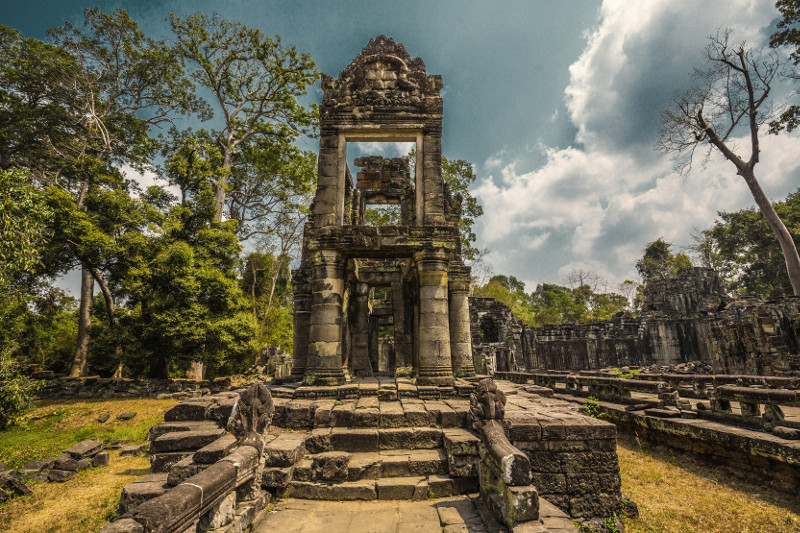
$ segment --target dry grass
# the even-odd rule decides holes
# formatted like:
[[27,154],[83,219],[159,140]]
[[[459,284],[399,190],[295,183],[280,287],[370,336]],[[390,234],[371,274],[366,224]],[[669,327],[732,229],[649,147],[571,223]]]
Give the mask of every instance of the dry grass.
[[800,532],[800,504],[787,496],[767,488],[743,482],[699,464],[676,452],[640,448],[635,442],[619,441],[618,451],[623,491],[639,505],[640,518],[626,521],[626,532],[633,533],[778,533]]
[[34,491],[32,495],[15,499],[0,505],[0,530],[18,533],[83,533],[96,531],[113,518],[118,506],[119,496],[123,487],[138,478],[149,473],[149,459],[145,456],[133,457],[129,456],[119,457],[117,452],[112,452],[111,461],[107,467],[89,469],[78,474],[75,478],[63,483],[32,483],[29,487]]
[[[0,433],[0,459],[13,469],[32,459],[44,459],[58,456],[67,447],[88,438],[129,440],[133,443],[143,442],[150,427],[161,421],[166,410],[176,404],[178,400],[132,399],[114,399],[110,400],[67,400],[44,402],[31,412],[21,424]],[[28,483],[34,494],[0,504],[0,531],[20,533],[82,533],[95,531],[112,519],[117,509],[121,489],[137,478],[149,473],[149,461],[148,457],[119,457],[118,452],[112,451],[109,466],[84,471],[65,483]],[[136,418],[126,421],[115,420],[116,414],[135,410]],[[106,413],[112,417],[103,424],[97,422],[98,415]]]

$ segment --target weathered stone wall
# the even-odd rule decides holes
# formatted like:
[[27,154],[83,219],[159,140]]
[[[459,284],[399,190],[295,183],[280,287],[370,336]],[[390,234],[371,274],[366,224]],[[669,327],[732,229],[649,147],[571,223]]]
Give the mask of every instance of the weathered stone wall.
[[586,370],[612,366],[672,365],[692,361],[708,362],[715,373],[734,373],[768,375],[800,375],[800,298],[789,297],[767,301],[752,299],[731,301],[724,293],[719,277],[709,269],[696,268],[684,272],[676,278],[651,283],[645,290],[646,300],[640,315],[620,314],[610,320],[584,324],[563,324],[532,328],[521,323],[506,306],[490,299],[470,298],[473,339],[473,355],[479,372],[527,370]]

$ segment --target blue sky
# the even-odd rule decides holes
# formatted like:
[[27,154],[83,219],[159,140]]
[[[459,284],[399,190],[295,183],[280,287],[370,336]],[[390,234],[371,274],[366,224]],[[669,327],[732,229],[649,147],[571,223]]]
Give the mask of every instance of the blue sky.
[[[732,27],[734,40],[762,45],[773,30],[777,14],[771,0],[715,0],[700,2],[667,0],[607,1],[375,1],[143,1],[97,2],[105,11],[122,6],[148,33],[167,38],[166,15],[200,11],[219,14],[281,37],[311,54],[321,71],[336,76],[372,37],[383,33],[404,44],[411,55],[423,58],[429,73],[443,75],[445,112],[443,149],[445,156],[474,162],[479,179],[472,189],[487,213],[478,224],[479,245],[490,250],[485,260],[495,273],[513,274],[525,282],[531,291],[538,282],[562,283],[573,269],[591,270],[603,276],[611,287],[635,274],[634,263],[647,243],[661,237],[679,246],[691,244],[690,232],[710,226],[717,211],[738,209],[753,204],[746,187],[728,162],[714,159],[684,178],[673,173],[671,160],[660,158],[652,149],[660,115],[674,91],[687,87],[692,66],[699,66],[708,36],[721,28]],[[96,3],[71,0],[43,1],[5,0],[0,7],[0,22],[42,39],[47,29],[69,21],[80,23],[83,9]],[[796,136],[764,136],[757,174],[771,199],[782,199],[800,185],[800,138]],[[309,95],[310,101],[322,99],[318,88]]]

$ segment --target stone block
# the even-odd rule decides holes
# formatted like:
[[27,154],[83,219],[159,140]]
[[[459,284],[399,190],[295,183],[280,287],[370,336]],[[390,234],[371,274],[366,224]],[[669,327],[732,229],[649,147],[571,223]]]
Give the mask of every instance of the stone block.
[[318,400],[316,403],[316,407],[314,413],[314,419],[313,424],[315,428],[324,427],[329,427],[331,420],[331,413],[334,406],[334,400]]
[[92,457],[104,449],[103,443],[96,439],[89,439],[78,443],[68,448],[64,452],[74,459],[76,460],[88,457]]
[[311,474],[312,472],[312,480],[317,481],[338,482],[347,481],[348,477],[348,464],[351,458],[351,454],[344,452],[325,452],[316,455],[312,459]]
[[217,462],[233,450],[237,444],[236,438],[232,435],[226,434],[196,451],[193,456],[193,462],[203,464],[211,464]]
[[399,451],[394,453],[381,453],[381,469],[383,476],[389,477],[410,476],[411,474],[409,461],[410,457],[409,452],[406,451],[400,452]]
[[477,460],[479,460],[476,456],[468,455],[464,455],[456,456],[448,454],[447,456],[448,464],[448,475],[451,477],[473,477],[477,476]]
[[92,467],[99,467],[108,465],[110,456],[108,451],[103,451],[95,455],[92,459]]
[[282,488],[287,486],[294,478],[295,467],[267,467],[263,469],[262,478],[262,484],[264,487],[275,488]]
[[380,424],[380,410],[376,407],[370,407],[362,408],[358,407],[355,409],[354,416],[353,425],[357,427],[366,427],[377,428]]
[[354,425],[355,402],[349,401],[336,404],[331,412],[331,425],[337,427],[350,427]]
[[309,453],[322,453],[331,449],[331,429],[327,427],[323,428],[315,428],[306,439],[306,447]]
[[377,429],[353,429],[338,427],[333,427],[331,433],[331,448],[335,450],[350,452],[361,452],[378,451],[379,447],[379,434]]
[[432,475],[427,478],[429,489],[429,497],[434,498],[440,498],[454,495],[474,493],[478,491],[478,480],[475,478],[451,478],[447,476]]
[[305,438],[302,434],[290,433],[284,433],[265,446],[264,452],[267,466],[291,466],[298,462],[305,452]]
[[[376,484],[377,496],[378,500],[410,500],[414,499],[415,493],[427,493],[427,485],[424,477],[394,477],[392,478],[379,479]],[[418,499],[423,499],[418,496]]]
[[397,428],[411,425],[407,421],[401,403],[398,401],[382,401],[380,404],[380,424],[382,428]]
[[150,428],[147,436],[147,440],[152,441],[156,440],[158,437],[167,433],[179,431],[212,431],[220,428],[218,423],[210,421],[172,421],[168,422],[162,422]]
[[466,455],[470,455],[477,456],[480,440],[475,434],[463,429],[448,429],[443,431],[443,442],[445,450],[450,454],[455,456]]
[[411,475],[420,475],[425,476],[435,474],[448,474],[448,465],[447,456],[443,450],[437,449],[418,449],[411,452],[409,456],[409,471]]
[[367,479],[377,479],[381,477],[382,473],[382,462],[378,452],[361,453],[353,454],[348,465],[348,480],[353,481]]
[[205,421],[207,411],[211,404],[209,401],[184,401],[174,406],[165,413],[164,418],[165,422],[176,421]]
[[203,493],[202,488],[187,484],[181,484],[162,495],[142,503],[130,512],[130,517],[143,525],[146,531],[183,531],[195,522],[194,521],[184,522],[186,516],[194,516],[194,513],[199,512],[202,503]]
[[168,472],[169,468],[173,465],[186,457],[190,457],[193,453],[192,451],[185,451],[181,452],[172,452],[151,454],[150,458],[151,466],[151,472],[155,473]]
[[181,431],[164,434],[152,441],[150,453],[158,453],[182,451],[195,451],[213,442],[225,434],[223,429],[219,428],[215,430],[195,431]]
[[408,425],[419,427],[433,426],[435,422],[433,417],[430,412],[428,412],[423,403],[412,403],[403,401],[403,407]]
[[135,507],[144,502],[159,496],[165,493],[168,487],[166,480],[166,474],[165,476],[152,481],[144,482],[137,481],[125,486],[122,490],[119,503],[119,512],[122,514],[131,510]]
[[209,466],[210,465],[200,464],[192,460],[192,456],[188,456],[169,467],[167,480],[167,484],[171,486],[176,486]]
[[232,522],[235,516],[236,500],[236,493],[232,492],[211,508],[207,513],[200,518],[200,527],[203,530],[214,530],[225,526]]

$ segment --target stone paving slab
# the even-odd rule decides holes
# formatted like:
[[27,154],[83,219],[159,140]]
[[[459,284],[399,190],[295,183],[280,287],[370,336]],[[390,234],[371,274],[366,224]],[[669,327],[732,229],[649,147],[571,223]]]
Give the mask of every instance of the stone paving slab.
[[[482,533],[486,531],[477,513],[467,497],[460,497],[437,500],[428,500],[416,502],[385,500],[373,502],[334,502],[287,499],[271,507],[270,511],[265,513],[265,518],[254,528],[253,533],[266,533],[281,532],[290,533],[339,532],[360,533],[413,532],[428,533],[445,531],[445,526],[449,527],[448,531],[456,531],[451,526],[465,524],[469,533]],[[442,524],[439,511],[439,506],[457,510],[447,515],[452,524]]]

